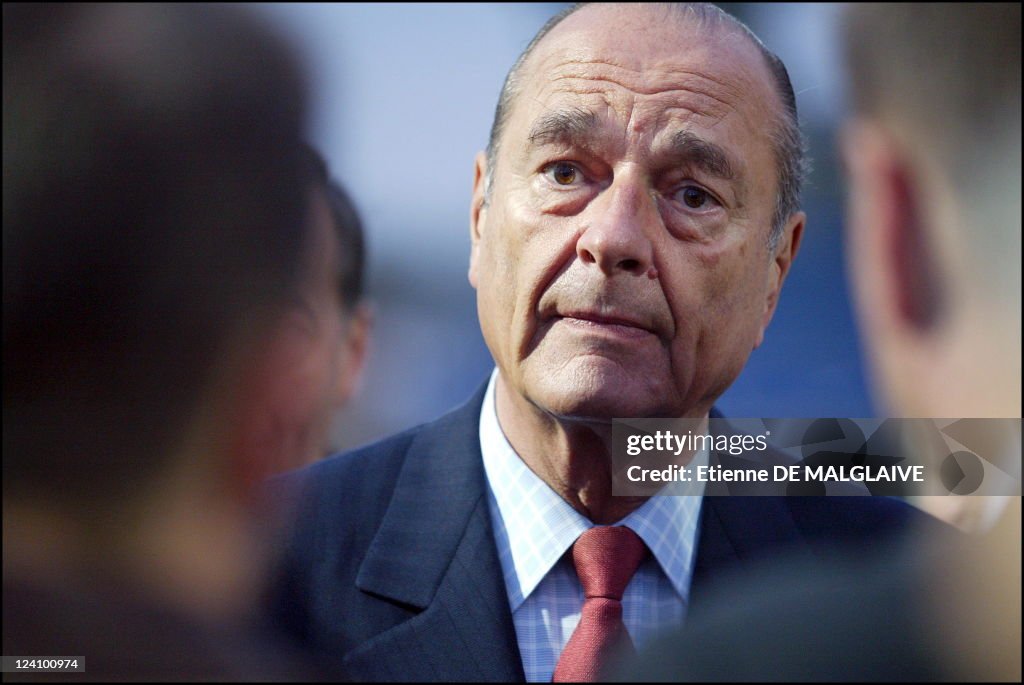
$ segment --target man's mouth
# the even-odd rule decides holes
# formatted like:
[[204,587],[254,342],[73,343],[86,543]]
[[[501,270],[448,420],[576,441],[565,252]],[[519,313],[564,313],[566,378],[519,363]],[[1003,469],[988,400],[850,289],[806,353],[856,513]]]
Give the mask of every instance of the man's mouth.
[[653,334],[646,324],[637,318],[617,313],[594,312],[582,310],[572,310],[564,312],[560,312],[555,316],[556,320],[584,331],[588,331],[613,335],[618,337],[639,338]]

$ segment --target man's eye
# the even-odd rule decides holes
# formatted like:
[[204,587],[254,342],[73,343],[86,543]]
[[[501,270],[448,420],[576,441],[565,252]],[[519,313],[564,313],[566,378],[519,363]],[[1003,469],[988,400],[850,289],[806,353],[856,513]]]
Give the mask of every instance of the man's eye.
[[556,184],[564,186],[571,185],[578,180],[579,172],[574,165],[564,162],[558,162],[549,166],[546,173]]
[[676,196],[678,200],[687,206],[693,209],[700,209],[715,201],[713,197],[706,191],[696,186],[686,186],[678,192]]

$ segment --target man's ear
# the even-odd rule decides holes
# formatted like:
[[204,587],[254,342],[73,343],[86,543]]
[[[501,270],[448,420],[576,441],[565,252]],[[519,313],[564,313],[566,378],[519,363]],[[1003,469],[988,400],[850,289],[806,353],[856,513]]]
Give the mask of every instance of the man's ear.
[[874,123],[854,120],[845,126],[842,135],[842,146],[850,182],[848,246],[862,311],[872,325],[889,327],[889,332],[914,337],[929,333],[941,313],[944,297],[936,243],[929,233],[922,188],[922,177],[897,140],[883,128]]
[[755,349],[763,342],[764,333],[768,326],[776,310],[782,286],[799,250],[806,221],[806,215],[802,210],[791,215],[781,234],[773,255],[768,277],[767,293],[760,332],[755,343]]
[[234,488],[243,498],[253,495],[263,481],[272,475],[293,469],[308,462],[307,445],[294,426],[294,417],[304,411],[309,401],[309,388],[296,380],[296,373],[309,353],[311,341],[308,318],[304,312],[290,310],[276,323],[247,364],[243,384],[233,396],[237,398],[232,411],[233,416],[228,478]]
[[471,250],[468,277],[472,286],[476,289],[478,282],[480,239],[486,215],[486,186],[488,169],[486,153],[481,151],[475,156],[473,191],[470,218]]
[[346,348],[341,356],[344,368],[340,369],[335,396],[338,406],[347,403],[360,387],[368,356],[374,312],[368,302],[360,302],[353,311],[346,324],[346,331],[341,344]]

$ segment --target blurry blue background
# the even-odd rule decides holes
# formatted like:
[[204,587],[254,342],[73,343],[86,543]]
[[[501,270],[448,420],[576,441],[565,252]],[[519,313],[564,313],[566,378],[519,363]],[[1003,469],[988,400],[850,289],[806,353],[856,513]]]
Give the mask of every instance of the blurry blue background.
[[[272,4],[255,6],[295,41],[311,70],[316,101],[312,139],[327,159],[333,175],[349,189],[363,217],[369,244],[368,293],[376,309],[373,348],[360,394],[337,419],[333,430],[336,448],[347,448],[434,418],[466,399],[493,367],[477,325],[475,295],[466,278],[469,248],[468,221],[474,154],[485,146],[496,100],[507,69],[545,21],[565,4],[540,4]],[[717,405],[728,415],[739,417],[866,417],[875,415],[865,389],[859,346],[852,320],[842,249],[842,200],[834,137],[843,102],[842,74],[834,36],[840,6],[832,4],[785,4],[725,3],[720,6],[742,19],[787,65],[795,88],[802,125],[810,140],[814,167],[803,197],[809,219],[801,251],[785,285],[778,309],[762,346]]]

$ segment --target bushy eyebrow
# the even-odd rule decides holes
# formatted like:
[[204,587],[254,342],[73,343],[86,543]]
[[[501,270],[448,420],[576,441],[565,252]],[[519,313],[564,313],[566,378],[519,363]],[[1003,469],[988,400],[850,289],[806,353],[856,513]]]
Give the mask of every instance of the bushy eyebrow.
[[[528,142],[535,147],[560,144],[575,147],[589,147],[598,125],[598,117],[593,111],[581,108],[567,108],[544,113],[535,120],[528,135]],[[668,145],[663,154],[672,160],[675,165],[692,166],[712,176],[729,181],[738,180],[740,167],[723,147],[705,139],[690,130],[680,130],[670,136]]]
[[530,144],[537,147],[549,144],[583,144],[596,126],[597,120],[596,114],[592,111],[579,108],[573,108],[548,112],[540,116],[534,123],[530,130],[528,137]]
[[704,139],[692,132],[687,130],[677,131],[671,138],[668,151],[669,156],[677,158],[681,163],[692,165],[713,176],[726,180],[734,180],[738,177],[737,167],[730,159],[729,154],[720,146]]

